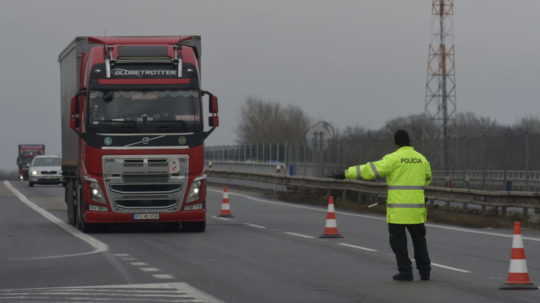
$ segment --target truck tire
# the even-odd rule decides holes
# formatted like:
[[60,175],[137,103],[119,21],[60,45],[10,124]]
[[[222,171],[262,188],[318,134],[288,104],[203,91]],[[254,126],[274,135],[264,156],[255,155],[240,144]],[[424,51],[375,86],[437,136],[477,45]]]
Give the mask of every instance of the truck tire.
[[189,232],[200,233],[205,232],[206,226],[206,221],[200,221],[198,222],[183,222],[182,225],[182,232]]
[[67,214],[67,219],[69,224],[73,226],[76,226],[76,217],[74,203],[74,196],[73,198],[74,192],[72,182],[68,182],[66,185],[65,190],[65,199]]
[[33,187],[34,185],[34,183],[29,181],[28,184],[29,187]]
[[86,233],[90,233],[94,231],[94,227],[93,224],[86,223],[84,220],[82,205],[84,202],[82,196],[83,198],[82,192],[81,194],[82,188],[78,187],[77,185],[76,192],[76,206],[75,211],[76,219],[75,224],[78,230],[79,229],[81,232]]

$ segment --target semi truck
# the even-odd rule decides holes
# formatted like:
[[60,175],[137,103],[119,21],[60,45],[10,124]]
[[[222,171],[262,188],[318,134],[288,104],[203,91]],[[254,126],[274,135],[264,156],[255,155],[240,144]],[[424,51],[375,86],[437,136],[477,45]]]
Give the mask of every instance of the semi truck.
[[45,144],[18,144],[18,154],[17,158],[16,163],[18,167],[19,179],[22,180],[28,180],[28,172],[30,164],[35,156],[40,155],[45,155]]
[[68,222],[84,232],[90,232],[109,223],[155,222],[181,226],[183,231],[204,232],[206,225],[206,177],[204,173],[204,141],[219,124],[217,96],[201,88],[201,37],[197,35],[181,36],[93,36],[77,37],[58,56],[60,68],[62,150],[62,166]]

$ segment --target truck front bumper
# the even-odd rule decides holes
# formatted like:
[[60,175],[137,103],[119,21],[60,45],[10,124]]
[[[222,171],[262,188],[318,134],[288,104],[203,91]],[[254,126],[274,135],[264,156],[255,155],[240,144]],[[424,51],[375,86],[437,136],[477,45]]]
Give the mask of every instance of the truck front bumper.
[[206,217],[206,210],[191,210],[189,211],[183,211],[168,213],[159,213],[159,219],[135,219],[135,214],[131,213],[104,212],[100,211],[86,211],[84,215],[86,223],[141,223],[145,222],[147,223],[154,222],[158,223],[177,222],[198,222],[205,221]]

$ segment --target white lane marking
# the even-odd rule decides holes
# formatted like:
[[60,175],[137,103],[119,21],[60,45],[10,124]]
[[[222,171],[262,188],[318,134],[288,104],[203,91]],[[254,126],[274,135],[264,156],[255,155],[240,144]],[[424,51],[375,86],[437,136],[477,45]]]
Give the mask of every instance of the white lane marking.
[[146,272],[158,272],[159,270],[158,268],[152,267],[143,267],[139,268],[141,271]]
[[266,227],[265,226],[249,223],[245,223],[245,225],[251,227],[259,229],[266,229]]
[[340,243],[338,243],[338,245],[351,248],[367,251],[372,252],[377,252],[377,250],[375,249],[368,248],[356,245],[346,243],[342,242]]
[[148,264],[144,262],[131,262],[130,264],[133,266],[148,266]]
[[212,218],[220,220],[229,221],[232,219],[224,217],[212,216]]
[[130,257],[130,255],[126,253],[113,253],[114,256],[121,257]]
[[308,235],[292,232],[283,232],[286,234],[293,236],[309,239],[315,239],[315,237]]
[[[501,237],[508,238],[513,238],[513,234],[506,234],[491,232],[473,230],[465,228],[457,227],[446,226],[435,224],[428,223],[426,226],[455,231],[470,233],[479,234],[484,235]],[[531,241],[540,242],[540,238],[522,236],[522,240],[523,239]]]
[[175,278],[171,275],[167,274],[153,274],[152,276],[157,279],[173,279]]
[[70,254],[50,256],[30,258],[27,259],[49,259],[70,257],[102,253],[108,251],[109,249],[108,245],[93,237],[89,235],[83,233],[76,229],[72,226],[67,224],[49,212],[42,208],[37,205],[16,189],[8,181],[4,181],[4,185],[23,203],[30,208],[45,218],[73,236],[85,242],[95,249],[89,252]]
[[471,273],[471,271],[454,267],[449,266],[436,263],[431,262],[433,263],[430,264],[434,267],[438,267],[441,268],[458,272],[465,273]]
[[118,302],[118,295],[123,297],[122,302],[140,301],[146,297],[147,303],[149,296],[171,298],[171,302],[183,302],[184,298],[190,302],[224,303],[222,301],[184,282],[170,282],[166,283],[131,284],[119,285],[110,285],[67,287],[36,288],[16,289],[0,289],[0,300],[6,299],[32,301],[39,300],[42,302],[64,302],[68,301],[73,302],[93,302],[97,301]]
[[[454,267],[441,264],[432,262],[431,265],[434,267],[436,267],[453,271],[464,273],[471,273],[471,271]],[[371,252],[377,252],[377,250],[347,243],[343,242],[339,243],[338,244],[338,245],[346,247],[348,247]],[[413,264],[416,260],[412,260]]]
[[[94,292],[96,291],[88,292],[81,292],[77,291],[73,292],[57,291],[52,292],[48,291],[49,292],[37,293],[18,293],[10,296],[0,297],[0,299],[8,299],[15,300],[15,302],[29,302],[35,300],[40,300],[37,302],[52,302],[51,299],[55,297],[59,300],[61,296],[72,296],[69,302],[128,302],[126,301],[116,301],[121,298],[124,299],[129,296],[129,302],[150,302],[156,300],[161,300],[157,302],[187,302],[182,299],[180,295],[176,293],[138,293],[122,293]],[[57,302],[67,302],[62,300]]]
[[[251,196],[244,194],[233,192],[228,192],[232,195],[245,198],[254,201],[276,205],[281,206],[302,209],[306,209],[322,213],[326,213],[328,211],[325,209],[301,205],[278,201],[264,199]],[[507,238],[511,238],[514,236],[511,234],[507,234],[474,230],[466,228],[448,226],[430,223],[426,223],[426,226],[441,229],[468,233],[492,236]],[[373,216],[354,213],[343,211],[336,211],[337,214],[348,216],[364,218],[379,221],[386,222],[386,218],[382,217]],[[523,239],[531,241],[540,242],[540,238],[536,237],[522,237]],[[221,192],[213,189],[208,190],[217,193]]]
[[[431,266],[449,270],[464,273],[471,273],[471,271],[464,269],[454,267],[437,263],[431,262]],[[412,263],[416,263],[416,262],[413,258]]]

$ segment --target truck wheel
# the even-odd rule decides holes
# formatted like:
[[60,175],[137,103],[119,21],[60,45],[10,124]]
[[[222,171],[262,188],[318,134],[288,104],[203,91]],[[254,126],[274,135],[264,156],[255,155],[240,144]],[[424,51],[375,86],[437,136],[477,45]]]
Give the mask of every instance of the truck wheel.
[[73,226],[76,226],[76,217],[74,203],[73,193],[74,193],[73,189],[72,184],[70,181],[65,188],[65,200],[67,212],[67,219],[69,224]]
[[84,233],[89,233],[93,232],[92,224],[89,224],[84,221],[82,213],[82,210],[79,203],[77,206],[76,215],[77,213],[76,226],[77,228]]
[[82,199],[82,192],[81,194],[82,189],[81,188],[77,188],[76,193],[77,193],[76,198],[76,202],[77,202],[75,214],[76,214],[76,227],[81,231],[84,233],[89,233],[93,232],[93,224],[86,223],[84,220],[83,211],[81,206],[83,202]]
[[67,216],[68,224],[73,225],[71,226],[76,226],[76,217],[74,207],[72,203],[71,203],[67,205]]
[[182,231],[185,232],[191,232],[200,233],[205,232],[206,225],[206,221],[202,221],[198,222],[183,222],[182,225]]
[[29,181],[28,184],[29,187],[33,187],[34,185],[34,183]]

